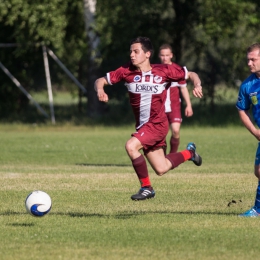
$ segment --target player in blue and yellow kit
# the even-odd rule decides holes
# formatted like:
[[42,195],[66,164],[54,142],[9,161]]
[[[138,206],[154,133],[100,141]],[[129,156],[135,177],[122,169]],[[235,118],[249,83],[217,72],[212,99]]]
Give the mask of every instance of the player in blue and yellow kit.
[[[243,213],[238,216],[245,217],[260,217],[260,128],[260,109],[260,43],[256,43],[248,47],[247,52],[247,60],[248,66],[252,74],[241,84],[236,105],[241,120],[244,125],[253,136],[259,141],[258,146],[256,153],[254,171],[255,175],[258,179],[258,186],[256,192],[255,205],[250,209],[244,213]],[[249,111],[252,107],[254,122],[251,120]],[[258,127],[256,129],[254,121]]]

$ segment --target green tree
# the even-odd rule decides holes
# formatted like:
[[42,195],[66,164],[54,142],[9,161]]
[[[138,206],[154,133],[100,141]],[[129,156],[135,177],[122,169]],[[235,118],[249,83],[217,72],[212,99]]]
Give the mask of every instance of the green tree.
[[215,93],[216,84],[224,83],[230,87],[235,86],[236,80],[240,80],[242,75],[240,74],[245,66],[245,50],[248,45],[260,39],[256,37],[256,22],[258,19],[256,13],[256,6],[253,4],[245,1],[233,0],[226,1],[226,0],[211,1],[201,1],[199,8],[200,15],[194,31],[195,40],[194,51],[197,50],[197,57],[196,62],[198,67],[198,71],[203,75],[204,83],[207,86],[206,91],[206,95],[210,100],[212,110],[214,109]]
[[[83,13],[83,4],[81,0],[75,1],[69,0],[63,1],[59,0],[49,1],[12,0],[7,1],[0,1],[0,29],[1,43],[16,43],[19,47],[11,49],[1,49],[0,58],[2,62],[22,84],[28,91],[32,88],[37,89],[46,85],[43,64],[42,51],[41,46],[44,44],[55,52],[55,53],[75,75],[84,79],[83,66],[87,51],[86,34],[84,26]],[[57,73],[51,73],[52,81],[59,85],[71,85],[63,71],[54,63],[49,63],[52,69],[51,72],[55,71]],[[12,89],[13,85],[2,72],[0,74],[1,81],[5,83],[0,92],[0,99],[3,100],[7,89]],[[8,111],[16,110],[17,91],[15,88],[12,95],[8,94],[9,99],[4,98],[10,103]],[[0,113],[4,113],[7,106],[0,101]]]
[[97,33],[96,26],[96,0],[83,0],[84,6],[84,16],[87,39],[88,47],[87,63],[88,67],[87,72],[87,91],[88,89],[87,97],[88,95],[87,112],[88,116],[93,117],[98,117],[104,112],[106,105],[98,100],[96,92],[94,89],[94,84],[96,79],[101,76],[100,73],[100,68],[101,58],[99,48],[100,38]]
[[[193,1],[183,0],[161,0],[139,1],[127,0],[123,1],[115,0],[108,1],[104,0],[85,0],[95,3],[96,10],[93,14],[94,23],[89,27],[95,34],[96,39],[100,40],[100,44],[94,45],[90,40],[91,31],[85,32],[89,24],[84,22],[84,0],[56,0],[51,1],[10,0],[0,0],[0,31],[1,43],[17,43],[19,48],[0,49],[0,60],[21,82],[28,90],[46,86],[43,66],[41,45],[46,44],[80,80],[89,90],[88,102],[90,115],[96,111],[97,106],[93,85],[94,79],[116,68],[129,60],[129,40],[137,36],[146,36],[151,38],[156,51],[152,61],[157,62],[158,48],[164,42],[170,43],[173,47],[177,62],[182,65],[187,65],[188,69],[195,71],[201,76],[203,82],[205,97],[203,101],[209,101],[213,110],[216,97],[216,87],[220,84],[224,84],[228,87],[234,87],[236,82],[245,78],[248,73],[245,60],[245,51],[247,46],[254,42],[260,41],[259,30],[259,17],[260,3],[256,0],[197,0]],[[0,79],[2,83],[0,90],[0,115],[8,107],[7,102],[14,109],[18,109],[20,103],[24,105],[24,101],[16,102],[21,94],[17,91],[5,74],[0,73]],[[73,92],[78,88],[73,86],[64,73],[53,61],[50,65],[55,73],[51,73],[52,80],[56,86],[65,86]],[[109,95],[120,100],[124,100],[126,91],[122,84],[118,84],[112,88],[108,88]],[[93,52],[102,54],[92,64],[91,62]]]

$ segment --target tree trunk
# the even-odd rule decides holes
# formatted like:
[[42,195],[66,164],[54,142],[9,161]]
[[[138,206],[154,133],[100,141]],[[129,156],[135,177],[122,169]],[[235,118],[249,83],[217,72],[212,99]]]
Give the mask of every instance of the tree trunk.
[[94,83],[97,78],[100,77],[100,71],[99,66],[100,68],[101,57],[98,48],[100,40],[95,30],[95,20],[96,4],[96,0],[83,0],[84,8],[84,18],[88,44],[88,59],[87,82],[87,96],[88,100],[87,105],[87,115],[94,118],[100,116],[105,109],[105,104],[98,101],[97,95],[94,89]]
[[182,57],[182,48],[183,32],[186,28],[185,27],[185,23],[182,21],[186,18],[183,17],[183,5],[186,4],[182,2],[184,1],[174,0],[173,0],[173,4],[176,16],[175,18],[175,22],[173,27],[174,29],[173,35],[175,35],[174,41],[173,44],[173,50],[175,58],[175,62],[179,65]]

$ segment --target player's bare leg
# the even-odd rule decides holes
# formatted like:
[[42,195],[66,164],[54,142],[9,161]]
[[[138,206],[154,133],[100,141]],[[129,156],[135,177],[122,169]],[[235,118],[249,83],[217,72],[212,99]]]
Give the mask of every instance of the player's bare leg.
[[151,185],[150,179],[149,177],[148,170],[145,158],[139,151],[142,147],[142,146],[141,142],[135,137],[131,137],[127,142],[125,146],[127,152],[132,162],[133,167],[136,173],[141,185],[141,189],[139,190],[137,194],[132,195],[131,198],[133,200],[143,200],[152,198],[156,195]]
[[[152,151],[150,151],[145,155],[157,175],[161,176],[167,172],[171,169],[175,168],[182,163],[188,160],[192,160],[197,166],[201,165],[202,161],[201,157],[196,153],[196,147],[194,143],[189,143],[186,150],[176,153],[171,153],[165,156],[164,150],[162,147]],[[143,155],[139,151],[142,147],[141,143],[136,137],[132,137],[132,138],[128,140],[125,147],[127,152],[129,156],[132,161],[133,166],[141,184],[141,188],[138,193],[131,196],[132,200],[143,200],[155,197],[155,193],[153,189],[149,178],[148,171],[145,159]]]
[[163,148],[162,148],[155,150],[148,153],[147,154],[146,156],[149,162],[156,173],[157,175],[161,176],[170,170],[175,168],[181,164],[188,160],[192,160],[192,159],[195,155],[195,153],[198,157],[200,155],[196,154],[195,150],[191,150],[187,148],[188,149],[175,153],[170,153],[165,156]]
[[131,160],[133,160],[137,158],[142,154],[139,152],[143,147],[140,141],[135,137],[131,137],[127,142],[125,146],[125,148],[127,152],[127,153]]
[[160,176],[167,172],[172,168],[172,164],[165,156],[165,154],[163,148],[159,148],[159,149],[152,151],[151,151],[145,155],[153,169],[156,173],[156,174]]

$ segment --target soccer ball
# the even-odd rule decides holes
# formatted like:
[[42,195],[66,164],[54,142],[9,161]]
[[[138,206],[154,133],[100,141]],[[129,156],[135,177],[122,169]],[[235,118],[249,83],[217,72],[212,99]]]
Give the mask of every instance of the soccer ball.
[[25,200],[25,207],[28,213],[32,215],[37,217],[41,217],[45,215],[51,210],[52,204],[50,196],[45,192],[43,191],[37,190],[30,193]]

